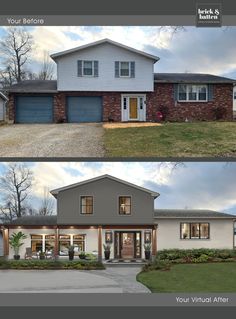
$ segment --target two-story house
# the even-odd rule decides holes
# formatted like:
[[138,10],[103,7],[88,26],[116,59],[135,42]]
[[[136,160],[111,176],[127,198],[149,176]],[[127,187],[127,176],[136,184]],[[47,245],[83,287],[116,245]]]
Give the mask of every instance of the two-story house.
[[144,244],[150,244],[153,256],[160,250],[171,248],[187,249],[192,248],[234,248],[234,221],[236,217],[232,215],[208,210],[194,210],[154,209],[154,203],[160,194],[109,175],[105,175],[50,191],[57,201],[57,216],[26,216],[14,220],[1,226],[3,241],[3,249],[4,255],[13,258],[14,252],[9,247],[9,237],[14,232],[21,231],[28,236],[21,248],[20,254],[23,257],[27,247],[31,247],[33,252],[46,251],[53,251],[54,255],[64,256],[68,255],[68,247],[73,244],[77,252],[82,251],[97,254],[99,259],[103,259],[103,244],[109,244],[111,248],[111,259],[144,259]]
[[161,112],[166,120],[174,121],[197,120],[213,120],[218,119],[233,120],[233,84],[235,80],[219,76],[207,74],[179,73],[154,73],[154,65],[159,61],[159,57],[135,49],[108,39],[105,39],[51,55],[57,66],[57,81],[41,81],[37,80],[23,81],[10,87],[9,92],[8,115],[10,121],[17,123],[41,123],[64,122],[74,123],[82,122],[125,121],[158,121],[157,113]]

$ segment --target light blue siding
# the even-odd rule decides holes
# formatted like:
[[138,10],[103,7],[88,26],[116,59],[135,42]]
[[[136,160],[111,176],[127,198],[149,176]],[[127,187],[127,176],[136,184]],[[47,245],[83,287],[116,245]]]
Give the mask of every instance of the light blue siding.
[[53,122],[53,97],[49,96],[20,96],[16,98],[16,122],[19,123],[49,123]]
[[102,120],[102,98],[100,97],[68,97],[67,100],[67,110],[68,122],[73,123],[94,122],[101,122]]

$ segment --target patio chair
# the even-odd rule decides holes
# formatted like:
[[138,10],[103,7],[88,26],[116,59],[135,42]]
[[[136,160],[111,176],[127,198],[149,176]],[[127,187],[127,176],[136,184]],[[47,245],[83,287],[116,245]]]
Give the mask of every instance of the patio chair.
[[29,259],[38,258],[37,253],[33,252],[32,251],[31,247],[27,247],[26,250],[25,255],[25,259]]

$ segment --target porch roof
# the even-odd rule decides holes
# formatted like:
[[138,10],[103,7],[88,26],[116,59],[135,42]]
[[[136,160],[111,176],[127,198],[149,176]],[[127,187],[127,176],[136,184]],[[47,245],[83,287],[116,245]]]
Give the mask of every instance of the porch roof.
[[12,221],[3,223],[4,225],[9,226],[50,226],[57,225],[57,217],[56,215],[46,216],[36,215],[38,216],[23,216],[16,219]]

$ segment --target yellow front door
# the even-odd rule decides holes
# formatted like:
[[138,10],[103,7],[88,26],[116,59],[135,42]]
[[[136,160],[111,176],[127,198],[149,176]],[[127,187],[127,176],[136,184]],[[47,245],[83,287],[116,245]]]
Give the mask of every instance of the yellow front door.
[[138,117],[138,102],[137,98],[130,98],[129,101],[129,119],[132,120],[137,119]]

